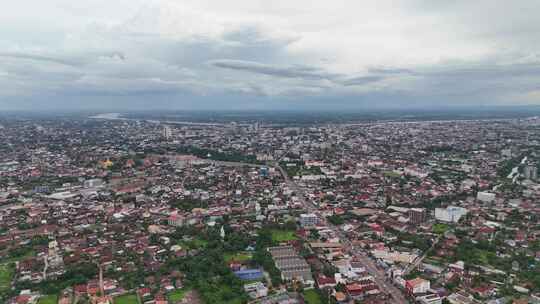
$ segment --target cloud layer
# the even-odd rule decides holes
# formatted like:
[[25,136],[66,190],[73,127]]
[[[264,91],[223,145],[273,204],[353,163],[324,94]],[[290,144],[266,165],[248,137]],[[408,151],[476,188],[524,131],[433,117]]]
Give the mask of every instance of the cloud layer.
[[126,0],[88,0],[83,3],[64,0],[39,1],[21,0],[9,3],[0,16],[0,108],[90,108],[95,107],[134,108],[229,109],[344,108],[430,106],[509,104],[534,104],[540,101],[540,21],[537,17],[540,1],[528,0],[511,3],[501,0],[459,1],[356,1],[348,0],[322,1],[304,0],[292,1]]

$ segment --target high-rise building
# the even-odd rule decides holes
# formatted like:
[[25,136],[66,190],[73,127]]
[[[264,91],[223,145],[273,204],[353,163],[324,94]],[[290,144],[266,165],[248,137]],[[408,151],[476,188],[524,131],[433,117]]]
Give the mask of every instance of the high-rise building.
[[317,215],[313,214],[301,214],[300,217],[300,223],[302,227],[313,227],[317,225],[318,219]]
[[464,208],[455,206],[450,206],[446,208],[436,208],[435,211],[435,218],[440,221],[457,223],[460,219],[460,218],[468,213],[468,210]]
[[538,176],[538,170],[536,166],[532,165],[526,165],[523,170],[523,174],[526,179],[532,180],[536,180]]
[[427,213],[425,208],[410,208],[408,212],[409,220],[411,224],[420,224],[426,221],[427,219]]
[[173,134],[172,133],[172,128],[171,130],[170,126],[165,125],[162,132],[163,132],[163,137],[168,140],[172,138]]
[[64,264],[62,256],[60,253],[58,243],[55,239],[54,241],[50,241],[48,245],[48,254],[44,257],[46,261],[45,261],[47,266],[44,271],[44,276],[46,277],[49,272],[52,273],[56,271],[57,270],[62,268]]

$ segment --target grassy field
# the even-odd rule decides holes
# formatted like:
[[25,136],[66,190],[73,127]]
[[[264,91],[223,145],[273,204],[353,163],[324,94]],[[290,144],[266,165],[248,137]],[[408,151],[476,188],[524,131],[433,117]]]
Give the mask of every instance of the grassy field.
[[321,304],[322,302],[319,295],[315,290],[311,289],[303,292],[303,295],[305,300],[307,304]]
[[178,289],[168,294],[168,300],[173,303],[180,301],[183,299],[188,290],[182,289]]
[[242,262],[250,260],[252,258],[252,254],[244,252],[239,252],[241,253],[232,254],[228,253],[224,254],[224,258],[225,262],[229,263],[229,262],[234,260],[235,261]]
[[58,296],[56,295],[45,295],[47,296],[43,296],[39,299],[38,304],[57,304],[58,302]]
[[14,270],[7,264],[0,264],[0,292],[4,291],[9,289],[11,285],[11,280],[14,273]]
[[232,304],[240,304],[244,303],[243,294],[236,294],[231,288],[231,287],[224,284],[215,286],[212,290],[203,291],[199,290],[200,293],[206,292],[206,296],[209,297],[207,304],[213,303]]
[[386,171],[383,173],[385,177],[394,178],[398,178],[402,176],[398,173],[393,171]]
[[434,224],[432,228],[433,232],[437,234],[444,234],[449,228],[449,226],[445,224]]
[[14,257],[2,259],[0,262],[2,264],[6,264],[18,262],[34,256],[37,254],[32,250],[30,250],[26,252],[25,253]]
[[296,166],[288,166],[284,163],[284,168],[286,172],[289,177],[299,176],[310,175],[321,175],[322,173],[321,169],[318,167],[312,166],[314,167],[309,167],[309,168],[305,166],[297,164]]
[[180,241],[179,244],[181,246],[184,248],[189,249],[198,249],[206,247],[206,246],[208,242],[206,240],[196,239],[192,239],[194,240],[186,241]]
[[125,295],[114,298],[114,304],[138,304],[137,296],[134,294],[128,294],[126,295]]
[[272,240],[276,242],[284,242],[294,240],[298,239],[297,238],[294,231],[280,230],[272,230]]

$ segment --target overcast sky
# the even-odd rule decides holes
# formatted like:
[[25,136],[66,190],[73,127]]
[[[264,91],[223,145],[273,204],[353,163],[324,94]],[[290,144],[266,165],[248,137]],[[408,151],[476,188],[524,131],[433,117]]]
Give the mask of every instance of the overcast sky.
[[534,0],[458,0],[454,1],[422,0],[401,1],[317,0],[212,0],[18,0],[4,3],[0,15],[0,109],[108,108],[113,109],[173,108],[178,109],[329,109],[399,108],[482,105],[511,105],[540,104],[540,1]]

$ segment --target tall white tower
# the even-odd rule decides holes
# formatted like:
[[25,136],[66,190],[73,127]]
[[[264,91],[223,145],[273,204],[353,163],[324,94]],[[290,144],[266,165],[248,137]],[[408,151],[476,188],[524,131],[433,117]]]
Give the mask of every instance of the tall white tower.
[[171,139],[173,135],[172,132],[172,128],[171,130],[170,126],[166,125],[163,128],[163,137],[168,140],[170,140]]

